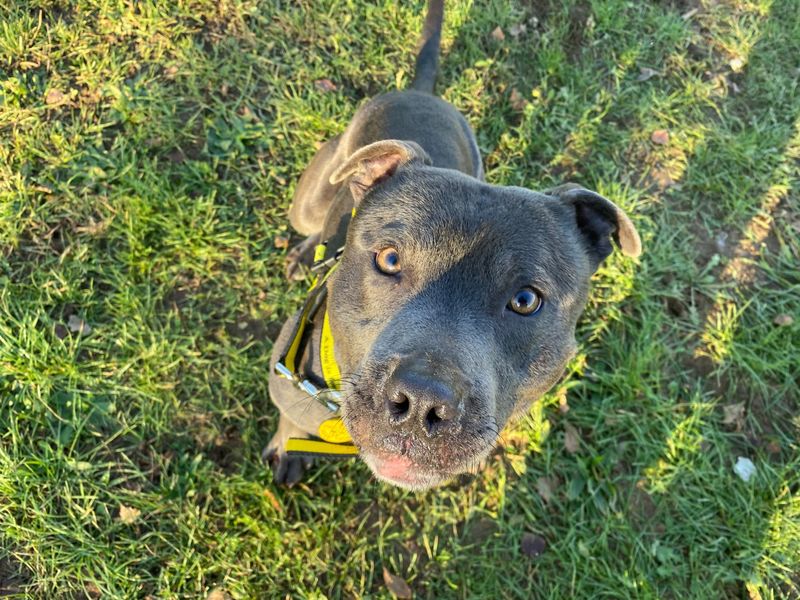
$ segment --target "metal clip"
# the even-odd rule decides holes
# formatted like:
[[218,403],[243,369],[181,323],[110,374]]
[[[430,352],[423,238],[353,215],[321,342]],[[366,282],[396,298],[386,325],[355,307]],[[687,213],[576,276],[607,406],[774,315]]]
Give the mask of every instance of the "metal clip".
[[303,391],[319,402],[334,414],[339,411],[339,403],[341,395],[338,391],[325,388],[323,389],[318,388],[314,383],[295,374],[285,365],[279,361],[275,365],[274,371],[286,379],[290,380],[299,389]]

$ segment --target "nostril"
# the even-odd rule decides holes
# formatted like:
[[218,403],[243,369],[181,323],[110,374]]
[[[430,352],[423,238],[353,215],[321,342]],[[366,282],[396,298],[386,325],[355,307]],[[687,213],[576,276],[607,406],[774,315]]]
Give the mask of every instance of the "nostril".
[[443,420],[443,416],[440,414],[444,412],[440,407],[435,407],[430,409],[426,415],[425,420],[426,428],[429,433],[435,429],[437,424]]
[[402,393],[398,393],[395,397],[389,400],[388,407],[390,414],[395,417],[400,417],[408,413],[410,405],[409,397]]

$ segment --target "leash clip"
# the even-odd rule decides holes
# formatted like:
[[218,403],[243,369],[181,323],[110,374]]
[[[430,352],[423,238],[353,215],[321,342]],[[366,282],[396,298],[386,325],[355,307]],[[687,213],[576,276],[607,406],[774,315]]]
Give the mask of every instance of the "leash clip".
[[284,378],[292,381],[297,388],[303,391],[326,407],[334,414],[338,413],[341,395],[338,391],[327,388],[321,389],[316,386],[313,382],[294,373],[284,364],[279,360],[275,365],[274,371]]

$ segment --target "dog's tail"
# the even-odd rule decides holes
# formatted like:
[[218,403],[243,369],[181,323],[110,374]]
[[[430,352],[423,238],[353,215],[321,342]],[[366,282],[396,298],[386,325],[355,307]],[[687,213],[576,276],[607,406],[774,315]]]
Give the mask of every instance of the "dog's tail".
[[438,59],[444,10],[444,0],[429,0],[423,31],[419,42],[413,82],[410,88],[424,92],[433,93],[438,67]]

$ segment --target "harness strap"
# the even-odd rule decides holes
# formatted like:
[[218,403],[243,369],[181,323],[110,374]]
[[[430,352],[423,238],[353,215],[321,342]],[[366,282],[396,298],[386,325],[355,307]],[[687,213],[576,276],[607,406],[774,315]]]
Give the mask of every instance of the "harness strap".
[[322,441],[303,438],[290,438],[287,442],[285,449],[291,455],[320,456],[332,458],[351,458],[357,456],[358,451],[338,414],[338,394],[341,384],[341,376],[334,352],[334,341],[327,309],[324,314],[320,341],[319,356],[323,376],[327,389],[320,390],[300,373],[298,362],[309,339],[315,315],[322,306],[327,296],[326,282],[338,265],[342,250],[338,248],[332,257],[326,259],[327,242],[316,246],[312,270],[328,270],[315,278],[290,338],[290,342],[275,366],[275,372],[288,379],[314,399],[324,404],[331,412],[332,416],[321,423],[316,434]]

